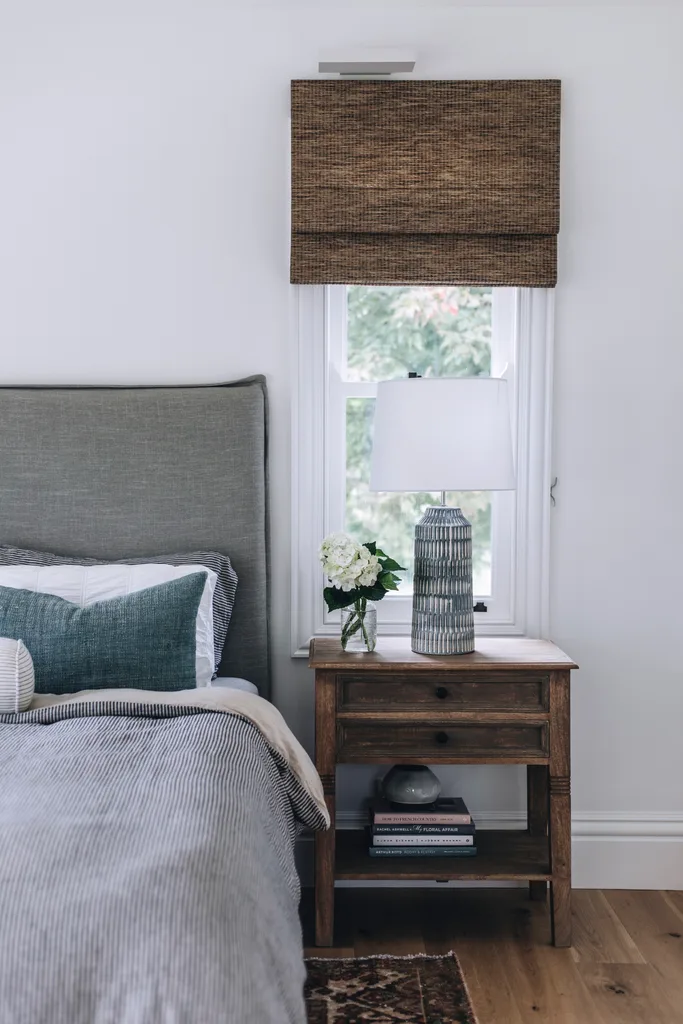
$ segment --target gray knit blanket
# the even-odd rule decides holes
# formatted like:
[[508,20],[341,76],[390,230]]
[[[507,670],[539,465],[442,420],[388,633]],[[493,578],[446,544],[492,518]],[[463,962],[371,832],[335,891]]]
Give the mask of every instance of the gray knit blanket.
[[294,861],[294,842],[300,825],[324,827],[320,807],[255,725],[239,716],[191,707],[95,702],[51,707],[0,717],[0,1023],[9,1024],[298,1024],[304,1023],[302,940],[297,910],[300,892]]

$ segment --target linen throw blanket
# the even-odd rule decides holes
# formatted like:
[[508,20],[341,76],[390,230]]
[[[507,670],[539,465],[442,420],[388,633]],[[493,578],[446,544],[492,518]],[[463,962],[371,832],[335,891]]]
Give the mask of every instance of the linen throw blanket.
[[294,840],[300,825],[323,829],[327,822],[320,782],[309,760],[271,704],[238,690],[155,694],[124,690],[38,698],[28,712],[0,717],[0,1024],[304,1024],[304,970],[298,913],[299,883],[294,864]]

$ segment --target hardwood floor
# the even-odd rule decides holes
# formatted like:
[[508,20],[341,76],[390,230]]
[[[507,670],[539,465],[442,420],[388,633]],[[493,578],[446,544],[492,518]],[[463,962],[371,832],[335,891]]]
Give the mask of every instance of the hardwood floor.
[[[479,1024],[683,1024],[683,893],[659,891],[574,890],[574,946],[568,950],[551,947],[546,904],[529,900],[525,890],[402,890],[336,889],[336,946],[323,949],[307,946],[307,956],[361,956],[379,953],[445,953],[453,948],[460,960]],[[313,943],[312,894],[307,891],[302,904],[305,943]]]

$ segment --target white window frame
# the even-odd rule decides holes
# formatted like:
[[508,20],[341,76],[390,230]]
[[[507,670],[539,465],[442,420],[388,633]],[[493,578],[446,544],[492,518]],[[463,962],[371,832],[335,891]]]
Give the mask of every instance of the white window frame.
[[[486,595],[487,613],[474,613],[477,635],[523,635],[532,637],[547,636],[549,591],[549,528],[551,464],[552,371],[554,296],[550,289],[496,289],[494,294],[492,376],[505,375],[511,385],[513,441],[516,455],[517,491],[495,493],[492,511],[492,596]],[[346,397],[372,397],[376,384],[342,381],[341,369],[345,360],[345,288],[341,286],[301,286],[294,288],[293,329],[296,351],[292,384],[292,573],[291,640],[293,657],[306,657],[311,636],[336,636],[339,632],[339,613],[327,613],[322,596],[324,581],[317,556],[318,547],[325,534],[342,527],[345,502],[344,474],[345,458],[344,413]],[[410,596],[393,595],[378,603],[379,635],[410,635]]]

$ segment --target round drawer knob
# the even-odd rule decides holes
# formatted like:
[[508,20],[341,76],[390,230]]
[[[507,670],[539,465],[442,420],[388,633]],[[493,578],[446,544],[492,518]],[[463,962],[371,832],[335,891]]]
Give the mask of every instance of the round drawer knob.
[[448,743],[449,739],[448,734],[444,732],[436,732],[435,739],[437,743],[442,745]]
[[440,699],[445,699],[448,695],[448,690],[442,686],[438,686],[435,691],[436,697]]

